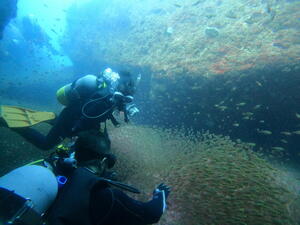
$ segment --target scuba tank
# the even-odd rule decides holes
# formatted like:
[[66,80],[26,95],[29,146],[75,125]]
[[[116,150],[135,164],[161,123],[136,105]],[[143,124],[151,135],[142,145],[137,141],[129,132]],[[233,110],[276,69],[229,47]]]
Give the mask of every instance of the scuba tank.
[[42,218],[45,212],[47,211],[54,201],[58,192],[58,184],[55,175],[48,169],[42,166],[32,165],[27,165],[18,168],[1,177],[0,178],[0,224],[18,224],[35,225],[42,224],[43,219]]
[[[9,224],[16,225],[39,225],[44,223],[44,215],[53,203],[59,191],[67,181],[67,177],[57,173],[57,167],[63,167],[66,172],[76,167],[76,161],[72,156],[70,149],[72,142],[66,146],[62,145],[57,146],[55,154],[50,154],[49,158],[34,161],[26,165],[13,170],[0,178],[0,224],[3,225]],[[59,159],[63,162],[58,163]]]

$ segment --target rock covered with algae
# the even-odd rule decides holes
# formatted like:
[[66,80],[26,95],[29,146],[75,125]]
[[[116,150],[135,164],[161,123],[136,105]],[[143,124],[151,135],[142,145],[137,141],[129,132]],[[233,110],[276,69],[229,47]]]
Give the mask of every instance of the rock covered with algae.
[[[262,69],[266,67],[283,67],[287,65],[294,65],[298,63],[300,50],[298,30],[300,26],[299,13],[300,1],[287,1],[283,0],[275,1],[207,1],[187,0],[183,2],[179,1],[170,1],[148,0],[144,1],[132,0],[125,2],[121,0],[105,1],[98,1],[94,0],[81,7],[75,6],[69,10],[67,34],[74,38],[64,40],[65,49],[74,62],[80,61],[90,65],[94,63],[102,65],[112,64],[119,65],[126,65],[130,67],[147,67],[154,71],[154,76],[174,76],[184,73],[207,76],[220,74],[224,74],[251,69]],[[75,44],[83,47],[79,48],[71,48]],[[172,26],[172,32],[165,32]],[[88,13],[89,20],[85,19]]]
[[[128,126],[112,131],[112,140],[113,148],[118,157],[116,168],[122,180],[137,186],[149,194],[158,182],[165,182],[172,186],[173,190],[168,201],[168,210],[162,219],[160,224],[171,225],[234,224],[297,224],[297,211],[299,207],[299,196],[291,187],[294,181],[288,183],[283,179],[286,174],[276,169],[258,154],[253,152],[250,145],[232,142],[229,138],[214,135],[207,133],[190,134],[184,136],[182,130],[164,130],[157,128]],[[142,196],[143,201],[148,196]]]

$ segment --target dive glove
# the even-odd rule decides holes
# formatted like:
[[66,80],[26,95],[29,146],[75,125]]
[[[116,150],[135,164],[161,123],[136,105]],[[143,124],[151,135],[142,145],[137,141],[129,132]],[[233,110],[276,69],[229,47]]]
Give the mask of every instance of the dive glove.
[[164,212],[167,206],[166,203],[166,201],[171,191],[171,188],[163,183],[159,184],[153,192],[153,199],[161,199],[162,203],[162,211]]

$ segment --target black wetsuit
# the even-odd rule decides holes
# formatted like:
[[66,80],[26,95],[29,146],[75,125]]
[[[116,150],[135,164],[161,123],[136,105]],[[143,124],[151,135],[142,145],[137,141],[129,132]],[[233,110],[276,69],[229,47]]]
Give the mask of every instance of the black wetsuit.
[[133,199],[120,190],[112,188],[106,183],[102,181],[99,181],[99,178],[85,168],[76,169],[63,188],[58,197],[50,209],[47,217],[50,225],[122,225],[140,225],[156,223],[158,222],[163,212],[162,199],[156,198],[144,203]]
[[86,113],[91,116],[96,116],[102,114],[106,112],[103,116],[96,118],[88,118],[82,115],[82,108],[84,104],[91,100],[89,99],[84,102],[75,102],[71,104],[67,107],[63,109],[59,116],[53,121],[54,125],[46,136],[34,129],[29,127],[21,128],[14,128],[12,129],[23,137],[28,141],[37,147],[41,149],[46,150],[50,149],[61,142],[64,138],[69,137],[75,136],[78,132],[86,130],[95,129],[99,130],[100,126],[100,122],[104,122],[110,118],[114,124],[117,123],[114,118],[112,114],[113,110],[113,104],[110,100],[111,95],[108,93],[98,93],[92,98],[96,98],[100,96],[107,96],[106,98],[100,101],[89,104],[85,108]]

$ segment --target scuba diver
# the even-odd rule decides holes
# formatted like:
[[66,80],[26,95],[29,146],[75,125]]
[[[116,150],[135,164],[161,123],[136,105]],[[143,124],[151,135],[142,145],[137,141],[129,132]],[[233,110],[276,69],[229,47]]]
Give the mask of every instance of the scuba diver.
[[[75,162],[70,163],[72,158],[72,153],[65,157],[59,157],[54,164],[50,159],[43,160],[44,166],[33,165],[29,165],[18,168],[0,178],[0,223],[18,225],[16,224],[37,225],[45,223],[52,225],[141,225],[157,223],[162,215],[166,208],[166,201],[170,192],[170,187],[164,184],[160,184],[154,189],[151,200],[147,202],[143,202],[135,200],[124,193],[124,190],[134,193],[141,193],[138,189],[128,185],[98,176],[102,171],[104,167],[112,163],[106,160],[105,150],[111,142],[103,135],[100,142],[98,136],[90,133],[90,131],[84,131],[79,134],[72,148],[75,152]],[[54,167],[61,167],[59,174]]]
[[[38,112],[17,107],[7,106],[1,106],[0,111],[4,123],[14,131],[19,134],[32,144],[41,149],[48,150],[54,147],[67,137],[73,137],[81,131],[88,130],[100,130],[102,123],[110,119],[115,126],[119,126],[119,123],[112,114],[116,111],[123,111],[125,123],[129,121],[129,117],[139,112],[136,106],[132,103],[137,84],[141,78],[134,79],[132,75],[128,72],[123,71],[119,73],[113,72],[110,68],[106,68],[100,77],[93,75],[87,75],[76,80],[72,83],[65,85],[57,91],[57,98],[59,102],[65,106],[65,107],[56,119],[54,113]],[[47,121],[53,125],[48,134],[45,136],[36,130],[29,127],[38,122]]]

